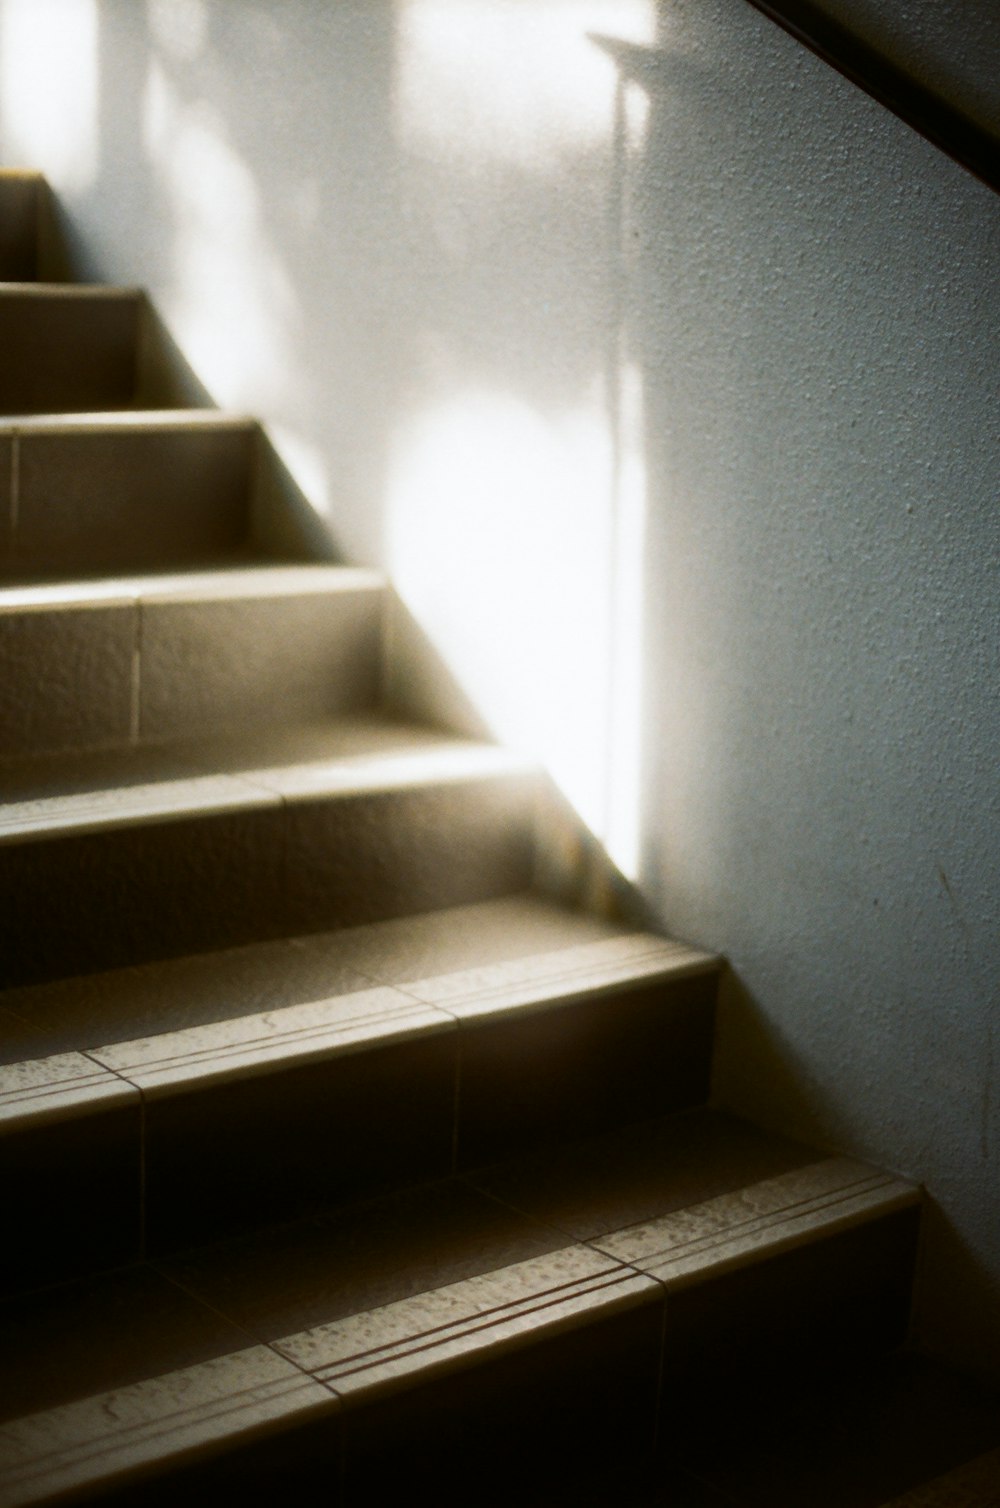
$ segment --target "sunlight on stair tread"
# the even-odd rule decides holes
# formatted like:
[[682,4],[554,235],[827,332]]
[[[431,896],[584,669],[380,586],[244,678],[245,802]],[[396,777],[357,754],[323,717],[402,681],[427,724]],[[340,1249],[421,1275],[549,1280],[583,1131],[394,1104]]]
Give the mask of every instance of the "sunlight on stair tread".
[[0,612],[40,608],[79,607],[155,599],[208,600],[235,598],[288,597],[292,595],[380,589],[384,583],[383,573],[363,567],[311,563],[300,565],[237,566],[221,570],[205,570],[137,576],[107,577],[0,587]]

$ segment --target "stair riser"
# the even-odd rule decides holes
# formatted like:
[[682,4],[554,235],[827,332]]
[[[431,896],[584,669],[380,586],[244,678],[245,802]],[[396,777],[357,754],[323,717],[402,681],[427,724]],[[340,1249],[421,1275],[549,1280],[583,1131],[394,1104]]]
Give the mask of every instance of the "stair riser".
[[623,991],[510,1021],[466,1025],[460,1037],[460,1136],[456,1154],[459,1171],[474,1168],[554,1139],[584,1135],[703,1103],[708,1097],[712,1055],[717,974],[713,973]]
[[31,281],[38,275],[39,214],[42,180],[34,174],[0,173],[0,281]]
[[[604,998],[590,1009],[602,1018],[602,1059],[574,1053],[575,1012],[560,1010],[540,1014],[547,1029],[526,1035],[519,1046],[539,1050],[532,1068],[532,1088],[549,1102],[544,1116],[522,1125],[519,1098],[502,1093],[507,1075],[468,1079],[463,1066],[473,1057],[495,1061],[491,1042],[479,1051],[487,1030],[473,1026],[436,1031],[418,1040],[386,1046],[205,1089],[146,1098],[145,1145],[147,1243],[152,1252],[211,1239],[230,1230],[289,1219],[311,1207],[336,1204],[386,1188],[441,1178],[482,1161],[483,1151],[568,1138],[583,1128],[601,1130],[704,1100],[710,1059],[711,1000],[701,1002],[693,1017],[683,982],[659,988],[657,1005],[638,1019],[628,993]],[[608,1077],[621,1086],[650,1077],[650,1057],[663,1080],[636,1100],[605,1093]]]
[[[108,1108],[101,1107],[78,1121],[54,1120],[40,1126],[0,1134],[5,1223],[8,1234],[0,1251],[0,1289],[5,1292],[25,1289],[138,1260],[141,1242],[141,1102],[137,1091]],[[9,1239],[15,1228],[19,1234],[16,1241]]]
[[0,988],[328,927],[347,926],[491,898],[528,888],[532,878],[535,783],[530,777],[513,776],[371,792],[336,799],[283,803],[262,795],[260,805],[234,812],[0,846],[0,898],[7,942],[0,963]]
[[143,305],[140,295],[129,292],[24,292],[0,289],[0,346],[5,356],[0,371],[0,413],[8,415],[81,412],[128,408],[134,399],[138,380],[138,353]]
[[[776,1375],[776,1353],[786,1381],[827,1375],[832,1359],[872,1357],[902,1344],[914,1267],[919,1212],[910,1209],[749,1268],[738,1300],[733,1282],[706,1282],[682,1297],[672,1293],[620,1316],[532,1345],[479,1370],[465,1371],[357,1409],[345,1406],[345,1508],[373,1508],[423,1484],[436,1501],[456,1507],[468,1502],[473,1482],[477,1501],[501,1504],[526,1499],[525,1483],[545,1502],[564,1489],[570,1461],[579,1481],[605,1484],[612,1503],[616,1477],[641,1470],[655,1454],[668,1461],[697,1421],[708,1453],[718,1420]],[[695,1307],[707,1330],[689,1325]],[[489,1461],[491,1474],[483,1486],[483,1463]]]
[[144,1477],[86,1500],[111,1508],[175,1508],[184,1501],[227,1503],[265,1501],[304,1503],[313,1499],[324,1508],[336,1508],[342,1501],[340,1484],[343,1432],[341,1416],[332,1397],[330,1413],[278,1433],[255,1433],[237,1452],[192,1459],[151,1478]]
[[781,1253],[668,1296],[660,1437],[665,1456],[699,1430],[710,1440],[709,1420],[738,1406],[748,1389],[793,1387],[811,1377],[821,1380],[856,1366],[859,1358],[892,1352],[907,1340],[920,1220],[920,1206],[913,1206]]
[[[912,1281],[917,1213],[873,1219],[826,1242],[808,1244],[738,1275],[745,1278],[739,1309],[731,1307],[732,1281],[705,1281],[681,1296],[658,1288],[636,1289],[631,1300],[611,1307],[597,1303],[566,1322],[546,1317],[543,1294],[539,1325],[513,1344],[483,1345],[440,1370],[419,1370],[407,1381],[369,1391],[331,1384],[331,1409],[246,1433],[204,1460],[168,1462],[152,1489],[137,1480],[97,1499],[120,1507],[169,1501],[172,1488],[239,1487],[257,1462],[262,1484],[279,1485],[284,1467],[301,1496],[322,1489],[322,1500],[346,1508],[371,1508],[416,1496],[446,1505],[562,1502],[569,1482],[586,1482],[608,1502],[658,1454],[668,1458],[680,1443],[691,1456],[691,1439],[684,1434],[700,1410],[700,1439],[708,1452],[719,1419],[774,1373],[772,1343],[777,1338],[790,1383],[826,1366],[826,1345],[836,1326],[838,1356],[865,1357],[900,1341],[899,1325],[871,1326],[871,1314],[888,1298],[891,1307],[905,1299]],[[696,1307],[707,1322],[707,1350],[700,1347],[690,1323]],[[719,1363],[723,1382],[741,1377],[741,1393],[712,1384]],[[811,1295],[810,1319],[796,1299],[807,1290]],[[483,1340],[496,1318],[483,1314]]]
[[[585,1129],[602,1131],[703,1100],[710,1061],[713,977],[603,996],[591,1004],[537,1013],[518,1044],[517,1062],[532,1052],[531,1089],[546,1102],[545,1116],[522,1124],[520,1095],[503,1092],[514,1064],[505,1051],[501,1072],[471,1080],[464,1066],[479,1056],[496,1063],[492,1029],[432,1019],[422,1036],[394,1041],[375,1038],[357,1050],[295,1065],[287,1059],[244,1067],[242,1076],[199,1084],[198,1035],[187,1043],[194,1070],[175,1062],[176,1084],[156,1087],[156,1070],[129,1069],[129,1054],[95,1051],[94,1058],[122,1076],[100,1087],[132,1097],[96,1119],[69,1105],[62,1119],[46,1128],[46,1148],[55,1165],[68,1165],[82,1206],[109,1197],[105,1185],[117,1169],[115,1219],[106,1225],[101,1254],[117,1239],[114,1261],[133,1260],[143,1219],[146,1254],[169,1251],[404,1185],[440,1179],[481,1159],[482,1150],[565,1138]],[[65,1276],[100,1265],[77,1235],[76,1204],[64,1221],[61,1202],[38,1204],[36,1132],[7,1137],[9,1165],[28,1169],[18,1183],[17,1229],[43,1230],[24,1264],[11,1244],[6,1254],[8,1286],[32,1280],[36,1249]],[[581,1056],[575,1046],[577,1011],[601,1024],[591,1033],[601,1052]],[[127,1184],[140,1163],[144,1171],[141,1212],[137,1181]],[[115,1127],[110,1139],[94,1140],[103,1125]],[[633,1082],[645,1090],[634,1097],[625,1092]],[[606,1093],[609,1079],[620,1089],[614,1097]]]
[[250,530],[250,502],[258,435],[252,424],[198,424],[185,428],[59,428],[0,433],[0,573],[11,578],[61,574],[70,578],[93,572],[162,571],[232,556],[247,544]]
[[137,743],[312,720],[375,708],[381,685],[382,592],[378,589],[348,590],[214,601],[145,598],[0,612],[0,755],[18,757],[77,750],[121,748]]
[[344,1508],[376,1508],[385,1503],[420,1500],[460,1508],[473,1502],[495,1508],[516,1503],[560,1503],[571,1476],[583,1482],[618,1469],[621,1474],[650,1462],[654,1450],[657,1383],[661,1351],[662,1299],[653,1299],[616,1315],[543,1339],[481,1365],[425,1382],[421,1387],[352,1407],[349,1401],[344,1412]]

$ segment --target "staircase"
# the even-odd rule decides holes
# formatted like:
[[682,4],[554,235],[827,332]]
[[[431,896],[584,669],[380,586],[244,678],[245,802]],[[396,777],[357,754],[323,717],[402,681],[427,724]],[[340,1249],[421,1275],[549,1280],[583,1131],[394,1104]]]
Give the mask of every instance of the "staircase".
[[905,1331],[919,1215],[918,1190],[868,1166],[792,1144],[707,1107],[718,957],[570,907],[543,891],[552,798],[539,771],[503,750],[399,717],[385,696],[387,587],[378,573],[308,559],[251,418],[179,407],[139,292],[47,282],[46,188],[33,174],[0,174],[0,673],[1,1114],[3,1195],[0,1503],[174,1503],[185,1489],[313,1494],[348,1508],[423,1496],[439,1503],[613,1501],[705,1411],[723,1411],[770,1379],[804,1376],[898,1344]]

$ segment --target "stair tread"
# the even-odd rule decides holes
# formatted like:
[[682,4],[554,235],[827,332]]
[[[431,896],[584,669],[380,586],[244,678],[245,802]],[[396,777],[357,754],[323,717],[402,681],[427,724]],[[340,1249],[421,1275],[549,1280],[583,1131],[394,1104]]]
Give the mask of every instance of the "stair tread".
[[715,957],[680,943],[628,931],[528,894],[324,934],[278,940],[10,990],[0,997],[0,1061],[18,1066],[0,1070],[0,1116],[40,1107],[74,1075],[67,1057],[88,1053],[72,1086],[84,1096],[108,1094],[101,1066],[147,1093],[208,1078],[222,1078],[428,1031],[454,1028],[454,1023],[554,1008],[634,984],[679,977],[718,966]]
[[94,299],[112,300],[125,298],[136,299],[144,297],[144,289],[134,285],[118,285],[102,283],[83,283],[32,281],[0,280],[0,300],[11,300],[19,298],[83,301]]
[[528,769],[526,760],[495,745],[464,739],[432,729],[373,716],[233,735],[94,752],[0,761],[0,785],[5,799],[0,811],[0,844],[76,831],[103,831],[139,823],[277,805],[286,800],[343,796],[431,782],[480,778]]
[[[0,1403],[7,1502],[26,1502],[74,1482],[109,1478],[222,1441],[224,1432],[269,1427],[302,1411],[355,1407],[449,1370],[477,1365],[536,1340],[602,1319],[623,1308],[662,1304],[663,1284],[568,1227],[554,1203],[530,1209],[495,1194],[498,1177],[524,1189],[539,1180],[538,1158],[487,1174],[437,1184],[30,1297],[4,1307],[5,1374],[19,1382]],[[713,1112],[699,1111],[589,1141],[576,1154],[599,1171],[614,1166],[632,1204],[663,1219],[682,1215],[689,1230],[718,1230],[720,1200],[727,1200],[736,1229],[746,1209],[770,1201],[775,1226],[807,1189],[830,1184],[830,1158]],[[589,1228],[615,1231],[624,1207],[608,1180],[603,1194],[591,1187]],[[887,1178],[885,1202],[858,1218],[875,1217],[895,1199],[917,1199],[912,1186]],[[872,1170],[838,1159],[838,1175],[847,1182]],[[816,1242],[826,1233],[821,1220],[797,1239]],[[752,1263],[770,1254],[765,1239],[742,1259]],[[785,1180],[785,1204],[773,1192]]]
[[264,598],[381,589],[385,584],[385,574],[369,568],[332,564],[274,562],[260,561],[224,567],[152,574],[121,575],[30,583],[21,582],[0,586],[0,614],[37,610],[80,609],[84,607],[148,601],[208,602],[235,599],[254,600]]
[[[249,571],[295,568],[300,564],[289,555],[273,552],[249,542],[232,548],[206,549],[197,554],[192,551],[174,552],[167,575],[176,583],[183,583],[207,572],[219,576]],[[0,562],[0,594],[10,591],[39,590],[53,594],[53,600],[39,599],[39,607],[58,606],[58,592],[66,589],[67,579],[64,563],[14,559]],[[143,591],[155,578],[146,575],[139,577],[130,570],[124,575],[116,571],[111,578],[107,569],[97,563],[89,573],[80,569],[80,562],[74,562],[73,589],[80,588],[85,595],[88,588],[94,587],[93,600],[101,602],[100,584],[113,580],[115,584],[141,582]],[[107,600],[133,604],[138,598],[127,594],[122,600],[112,595]],[[146,600],[153,600],[153,593],[149,592]]]
[[151,409],[101,410],[90,413],[80,411],[8,416],[0,420],[0,435],[123,431],[130,433],[165,429],[173,430],[217,428],[259,429],[259,421],[252,415],[236,410],[179,407],[168,409]]

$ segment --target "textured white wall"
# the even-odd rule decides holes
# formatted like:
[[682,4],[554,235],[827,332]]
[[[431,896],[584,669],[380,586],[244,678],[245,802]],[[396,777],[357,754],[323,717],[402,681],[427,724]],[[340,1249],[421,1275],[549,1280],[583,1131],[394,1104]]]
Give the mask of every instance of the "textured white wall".
[[664,65],[643,198],[651,498],[648,744],[644,878],[673,929],[725,950],[738,980],[723,1016],[716,1089],[725,1101],[773,1125],[861,1153],[926,1181],[931,1197],[920,1326],[926,1339],[990,1366],[1000,1354],[1000,1100],[996,1078],[1000,991],[1000,411],[1000,201],[736,0],[675,0],[666,32],[676,61]]
[[[33,80],[48,112],[0,104],[3,160],[47,167],[62,189],[85,268],[95,276],[147,283],[173,334],[218,401],[261,413],[347,557],[391,564],[421,625],[490,723],[548,757],[594,825],[627,842],[638,818],[640,884],[674,932],[727,953],[736,979],[723,1013],[717,1080],[719,1098],[778,1128],[857,1152],[926,1181],[932,1200],[920,1311],[928,1342],[987,1366],[1000,1354],[1000,1095],[994,1071],[1000,1006],[998,696],[1000,202],[738,0],[399,0],[158,0],[0,0],[0,63]],[[70,11],[92,13],[92,76],[75,101],[55,95],[43,46],[32,63],[21,23],[43,34]],[[584,37],[589,28],[653,45],[615,131],[615,68]],[[902,2],[892,16],[930,38],[938,3]],[[987,6],[962,7],[962,68]],[[85,152],[41,123],[62,110]]]

